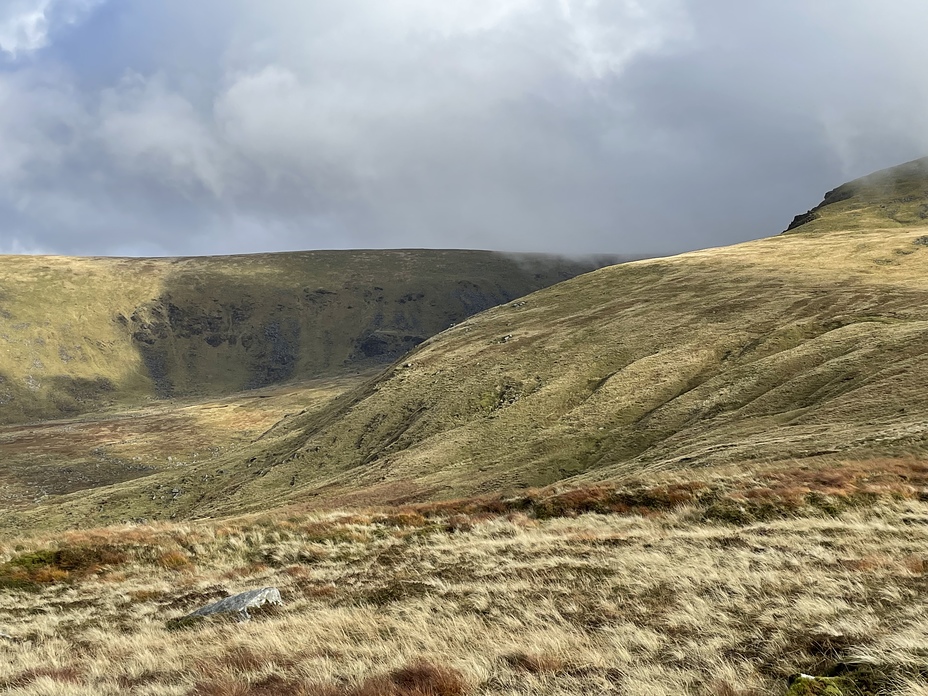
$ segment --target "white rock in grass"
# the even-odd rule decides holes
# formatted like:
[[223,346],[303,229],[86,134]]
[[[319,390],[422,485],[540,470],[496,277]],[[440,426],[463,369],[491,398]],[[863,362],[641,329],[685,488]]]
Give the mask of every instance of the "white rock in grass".
[[203,607],[183,618],[190,619],[197,617],[203,617],[219,613],[237,613],[239,621],[246,622],[251,619],[247,609],[257,609],[267,604],[278,605],[284,605],[279,590],[273,586],[242,593],[228,597]]

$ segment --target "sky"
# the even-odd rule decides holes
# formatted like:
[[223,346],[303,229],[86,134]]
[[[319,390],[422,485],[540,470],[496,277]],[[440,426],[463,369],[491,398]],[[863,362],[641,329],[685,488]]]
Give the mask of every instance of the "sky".
[[659,254],[722,245],[778,233],[831,189],[849,179],[928,154],[928,41],[928,3],[917,0],[549,0],[0,0],[0,253],[160,256],[332,248],[441,247],[565,253]]

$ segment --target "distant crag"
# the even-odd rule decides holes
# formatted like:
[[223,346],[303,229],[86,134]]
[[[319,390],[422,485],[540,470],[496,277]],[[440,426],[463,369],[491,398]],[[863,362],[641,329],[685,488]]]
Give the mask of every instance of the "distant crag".
[[880,171],[844,184],[828,192],[821,203],[803,214],[795,216],[785,232],[819,232],[837,229],[852,230],[857,229],[894,228],[928,224],[928,158],[923,158]]

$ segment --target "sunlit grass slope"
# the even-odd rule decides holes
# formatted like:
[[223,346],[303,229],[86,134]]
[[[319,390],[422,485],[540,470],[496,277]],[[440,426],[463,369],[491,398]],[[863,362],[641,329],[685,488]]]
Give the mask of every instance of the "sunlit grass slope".
[[594,268],[596,264],[536,256],[513,257],[490,252],[407,250],[403,251],[330,251],[171,259],[118,259],[14,256],[0,257],[0,423],[18,423],[140,403],[156,398],[221,395],[302,378],[339,374],[395,359],[426,338],[469,315]]
[[340,408],[308,415],[302,424],[302,442],[290,451],[270,452],[258,462],[269,471],[238,492],[235,505],[248,506],[295,477],[294,497],[311,494],[348,501],[360,491],[377,499],[454,496],[553,483],[617,478],[646,471],[756,461],[783,461],[825,454],[860,456],[924,451],[928,430],[928,226],[857,227],[863,209],[896,197],[895,189],[880,188],[888,175],[884,172],[873,187],[857,182],[845,218],[833,214],[828,234],[800,232],[733,246],[601,269],[479,315],[435,337]]

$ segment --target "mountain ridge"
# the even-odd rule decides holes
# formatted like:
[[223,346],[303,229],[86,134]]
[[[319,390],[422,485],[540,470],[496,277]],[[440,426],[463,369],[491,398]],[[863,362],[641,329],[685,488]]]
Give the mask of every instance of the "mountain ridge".
[[894,227],[925,224],[928,219],[928,156],[878,171],[843,184],[827,192],[821,203],[805,213],[795,216],[784,233],[798,231],[814,233],[838,228],[851,229],[877,228],[883,226]]
[[[384,505],[522,491],[526,488],[610,483],[700,468],[796,466],[879,457],[923,456],[928,449],[928,251],[928,222],[860,227],[928,181],[914,178],[909,165],[897,177],[881,175],[843,200],[829,205],[827,224],[740,244],[600,268],[476,314],[429,338],[379,374],[276,423],[262,437],[218,459],[56,499],[16,515],[54,526],[172,517],[223,516],[291,505],[324,507]],[[903,181],[902,193],[885,182]]]

